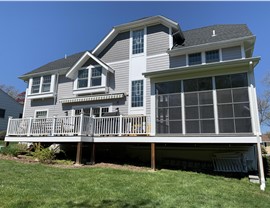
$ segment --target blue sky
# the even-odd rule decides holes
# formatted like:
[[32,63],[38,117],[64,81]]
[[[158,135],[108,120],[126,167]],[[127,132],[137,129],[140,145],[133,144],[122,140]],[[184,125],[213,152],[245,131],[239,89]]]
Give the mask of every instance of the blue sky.
[[179,22],[182,30],[186,30],[214,24],[229,24],[246,23],[257,38],[255,47],[254,56],[261,56],[262,59],[255,72],[258,93],[263,92],[264,87],[260,82],[266,73],[270,72],[270,49],[269,45],[270,31],[269,23],[270,17],[270,2],[0,2],[0,71],[2,72],[0,78],[0,84],[13,85],[21,91],[25,91],[25,83],[17,78],[19,76],[49,62],[77,52],[94,48],[98,43],[111,29],[115,25],[124,23],[147,16],[158,15],[163,15],[175,21]]

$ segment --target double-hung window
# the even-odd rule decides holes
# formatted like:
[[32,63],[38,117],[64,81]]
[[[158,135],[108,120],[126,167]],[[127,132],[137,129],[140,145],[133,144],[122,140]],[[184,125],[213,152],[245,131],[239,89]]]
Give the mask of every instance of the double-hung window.
[[102,67],[97,67],[93,68],[87,68],[81,69],[78,71],[77,88],[78,89],[83,88],[87,88],[91,87],[100,86],[102,85]]
[[99,86],[101,85],[102,73],[102,68],[100,67],[95,67],[97,68],[92,68],[91,84],[91,86]]
[[78,80],[77,84],[78,82],[77,88],[83,88],[88,87],[88,69],[82,69],[78,71]]
[[36,111],[35,116],[35,118],[47,118],[48,111],[46,110],[39,110],[41,111]]
[[40,81],[41,77],[37,77],[33,78],[31,93],[33,94],[41,92],[40,91]]
[[189,54],[188,57],[189,65],[194,65],[203,63],[202,62],[202,60],[201,53],[192,53],[194,54]]
[[144,51],[144,30],[142,29],[143,30],[139,30],[133,31],[132,44],[132,54],[136,54],[143,53]]
[[42,91],[43,92],[49,92],[50,91],[51,81],[51,76],[49,75],[47,76],[43,76]]
[[55,75],[48,75],[44,76],[36,77],[32,78],[31,93],[31,94],[35,94],[46,93],[51,92],[52,79],[53,78],[51,77]]
[[143,84],[143,80],[135,80],[137,81],[132,81],[132,97],[131,106],[134,107],[143,107],[143,95],[144,89]]

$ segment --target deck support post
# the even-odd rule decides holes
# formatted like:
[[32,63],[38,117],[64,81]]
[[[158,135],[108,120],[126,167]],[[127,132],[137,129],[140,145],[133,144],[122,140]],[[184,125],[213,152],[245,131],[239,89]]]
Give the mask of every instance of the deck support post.
[[95,143],[93,142],[91,146],[92,147],[91,152],[90,164],[93,165],[95,164]]
[[265,190],[266,186],[264,172],[263,162],[261,148],[260,142],[257,142],[257,152],[258,156],[257,154],[258,158],[258,168],[260,179],[260,188],[263,192]]
[[155,143],[151,143],[151,168],[154,170],[156,170],[156,166],[155,151]]
[[76,161],[75,165],[81,165],[82,150],[82,142],[78,142],[77,145]]

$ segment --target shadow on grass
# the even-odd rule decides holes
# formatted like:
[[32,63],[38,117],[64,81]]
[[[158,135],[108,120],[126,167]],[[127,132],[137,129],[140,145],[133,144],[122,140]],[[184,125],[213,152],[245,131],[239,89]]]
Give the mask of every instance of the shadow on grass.
[[129,208],[149,207],[156,207],[160,205],[159,203],[151,201],[152,200],[144,200],[133,202],[133,203],[122,200],[117,199],[113,200],[107,199],[105,199],[99,202],[95,202],[85,201],[77,203],[72,201],[67,202],[66,205],[67,207],[74,208],[78,207],[79,208],[85,208],[92,207],[99,208],[110,207]]

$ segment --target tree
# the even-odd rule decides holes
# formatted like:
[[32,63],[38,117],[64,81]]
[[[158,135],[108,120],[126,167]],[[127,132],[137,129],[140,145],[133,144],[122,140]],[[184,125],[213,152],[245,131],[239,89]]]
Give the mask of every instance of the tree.
[[267,87],[263,94],[264,95],[258,96],[258,107],[260,123],[261,125],[265,125],[270,127],[270,74],[267,74],[263,80],[264,85]]
[[1,89],[5,92],[10,96],[14,98],[15,99],[16,99],[19,93],[19,89],[18,91],[14,86],[9,86],[2,84],[1,86],[0,84],[0,89]]

